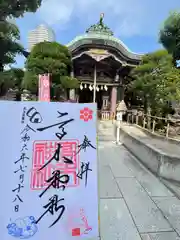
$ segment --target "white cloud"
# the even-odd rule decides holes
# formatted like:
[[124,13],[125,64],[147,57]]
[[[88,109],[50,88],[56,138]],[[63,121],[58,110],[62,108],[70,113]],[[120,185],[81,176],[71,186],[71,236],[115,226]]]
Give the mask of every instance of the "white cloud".
[[166,18],[168,13],[171,9],[175,9],[179,4],[179,0],[168,1],[166,4],[164,0],[150,0],[152,1],[144,0],[105,0],[101,1],[95,0],[44,0],[44,1],[40,9],[38,10],[38,14],[42,21],[44,21],[50,25],[58,27],[63,28],[69,24],[75,19],[79,22],[74,24],[80,24],[87,27],[89,25],[97,22],[101,12],[105,12],[105,22],[109,25],[116,35],[124,36],[145,35],[152,35],[156,34],[159,26],[162,21]]
[[71,16],[73,12],[73,3],[72,5],[71,1],[67,0],[63,3],[63,1],[61,4],[59,0],[47,0],[45,1],[44,1],[38,12],[37,12],[42,20],[46,22],[50,25],[53,25],[57,23],[64,24],[66,24],[71,18]]

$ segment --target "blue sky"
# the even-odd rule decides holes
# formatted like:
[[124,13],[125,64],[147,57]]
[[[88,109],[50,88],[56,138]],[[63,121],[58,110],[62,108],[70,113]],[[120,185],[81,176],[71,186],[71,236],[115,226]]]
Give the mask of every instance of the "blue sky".
[[[144,53],[153,51],[162,47],[158,42],[158,32],[163,22],[168,16],[169,12],[173,10],[180,10],[180,0],[169,0],[165,1],[161,0],[105,0],[100,1],[96,0],[44,0],[41,6],[36,13],[26,13],[23,18],[16,19],[16,21],[21,33],[21,42],[26,49],[27,47],[27,36],[28,32],[36,27],[41,23],[49,25],[55,32],[57,41],[63,44],[67,44],[69,42],[76,36],[84,33],[87,28],[98,21],[100,13],[104,12],[105,16],[104,21],[113,31],[115,36],[121,40],[131,51],[138,53]],[[16,67],[24,67],[24,57],[20,56],[17,56],[17,60]]]

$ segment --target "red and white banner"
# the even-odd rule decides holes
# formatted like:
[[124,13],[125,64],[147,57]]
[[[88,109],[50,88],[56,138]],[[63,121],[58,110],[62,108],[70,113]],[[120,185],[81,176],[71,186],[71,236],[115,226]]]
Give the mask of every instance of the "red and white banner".
[[39,75],[39,101],[43,101],[50,102],[50,75],[48,74],[46,75]]

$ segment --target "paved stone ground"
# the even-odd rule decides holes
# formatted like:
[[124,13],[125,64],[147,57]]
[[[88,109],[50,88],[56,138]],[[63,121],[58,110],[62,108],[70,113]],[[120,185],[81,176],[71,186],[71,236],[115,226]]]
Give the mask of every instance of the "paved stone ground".
[[98,143],[99,177],[100,212],[100,230],[101,240],[180,240],[180,214],[180,201],[153,175],[140,164],[123,146],[119,146],[113,143],[114,137],[112,125],[111,123],[100,122],[98,128],[98,133],[99,139]]

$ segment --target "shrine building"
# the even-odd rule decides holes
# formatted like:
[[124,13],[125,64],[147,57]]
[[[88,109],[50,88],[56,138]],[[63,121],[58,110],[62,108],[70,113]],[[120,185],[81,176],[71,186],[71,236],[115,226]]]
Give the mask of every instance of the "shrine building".
[[[87,29],[85,34],[78,36],[66,45],[72,53],[73,69],[70,75],[80,80],[80,89],[70,89],[69,98],[80,103],[96,102],[98,110],[109,112],[109,115],[116,112],[116,103],[125,99],[124,92],[125,81],[131,69],[139,64],[143,55],[134,53],[128,49],[126,45],[120,40],[113,36],[113,33],[108,26],[105,25],[103,21],[104,16],[101,14],[99,22],[91,26]],[[29,53],[23,54],[27,57]]]
[[103,19],[103,15],[101,15],[99,22],[96,24],[91,26],[87,29],[85,34],[75,37],[67,46],[72,54],[73,67],[72,76],[80,80],[80,89],[76,90],[70,90],[70,99],[76,100],[80,103],[97,102],[97,108],[102,111],[105,110],[115,114],[116,109],[116,105],[118,101],[124,100],[124,84],[126,76],[128,75],[131,69],[139,64],[143,55],[134,53],[127,48],[120,40],[114,37],[112,32],[109,27],[104,24]]

